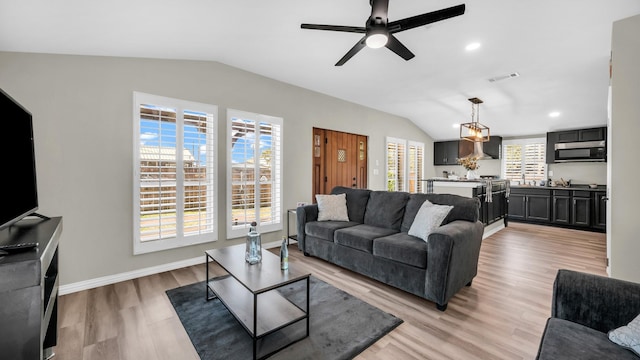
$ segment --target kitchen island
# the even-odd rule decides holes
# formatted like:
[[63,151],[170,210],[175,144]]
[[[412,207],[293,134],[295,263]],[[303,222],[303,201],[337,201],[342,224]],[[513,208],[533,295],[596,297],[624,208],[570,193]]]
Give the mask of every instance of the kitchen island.
[[444,178],[433,178],[426,180],[426,192],[440,194],[452,194],[469,197],[477,197],[480,201],[481,205],[479,217],[485,226],[485,235],[486,235],[498,230],[507,225],[508,204],[507,202],[509,195],[509,181],[499,179],[455,180]]

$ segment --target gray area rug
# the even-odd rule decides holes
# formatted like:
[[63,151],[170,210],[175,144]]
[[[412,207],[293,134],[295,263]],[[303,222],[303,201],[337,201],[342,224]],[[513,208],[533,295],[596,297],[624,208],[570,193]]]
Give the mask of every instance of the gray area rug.
[[[310,336],[301,340],[271,356],[270,359],[351,359],[402,323],[402,320],[344,292],[318,279],[310,277]],[[194,284],[170,290],[166,292],[201,359],[252,359],[252,341],[250,336],[221,303],[216,299],[207,302],[205,298],[205,282]],[[301,337],[305,330],[305,321],[301,321],[289,329],[265,337],[262,350],[268,353],[267,346],[271,347],[280,342]],[[304,308],[306,291],[304,291],[305,282],[301,281],[278,290],[288,299]]]

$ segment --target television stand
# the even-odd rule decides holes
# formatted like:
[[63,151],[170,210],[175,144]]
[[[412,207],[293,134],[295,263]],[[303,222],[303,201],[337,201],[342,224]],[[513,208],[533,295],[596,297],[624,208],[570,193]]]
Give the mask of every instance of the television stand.
[[5,359],[39,359],[49,358],[57,341],[57,307],[59,279],[58,274],[58,245],[62,227],[62,217],[54,217],[49,219],[24,219],[7,228],[0,230],[0,243],[38,243],[37,247],[33,250],[10,254],[0,258],[0,325],[0,358]]
[[44,220],[49,220],[50,218],[44,215],[40,214],[36,212],[34,212],[27,216],[32,216],[37,217]]

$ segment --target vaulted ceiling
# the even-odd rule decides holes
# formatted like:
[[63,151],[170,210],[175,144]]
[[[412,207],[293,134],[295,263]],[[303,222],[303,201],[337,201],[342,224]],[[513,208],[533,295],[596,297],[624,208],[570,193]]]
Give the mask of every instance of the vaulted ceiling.
[[[490,127],[493,135],[518,136],[541,134],[553,130],[606,125],[611,31],[613,21],[640,14],[640,1],[636,0],[518,0],[467,1],[464,15],[400,33],[395,36],[415,54],[415,59],[405,61],[387,49],[364,49],[340,68],[333,65],[361,38],[361,34],[300,29],[301,23],[363,26],[371,11],[368,0],[325,0],[321,1],[281,0],[260,1],[250,0],[163,0],[109,1],[63,0],[0,0],[0,51],[208,60],[220,62],[272,78],[407,118],[437,140],[457,139],[459,130],[452,125],[471,120],[471,97],[481,97],[480,122]],[[390,0],[388,18],[392,21],[460,4],[463,0]],[[467,45],[476,42],[481,46],[473,51],[464,50]],[[553,119],[548,114],[555,111],[561,113]],[[493,82],[488,79],[507,77]]]

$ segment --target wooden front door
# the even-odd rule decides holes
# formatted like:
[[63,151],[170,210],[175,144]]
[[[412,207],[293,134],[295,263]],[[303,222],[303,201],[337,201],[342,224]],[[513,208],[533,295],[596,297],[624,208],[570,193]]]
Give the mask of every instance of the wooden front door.
[[313,199],[315,203],[315,194],[328,194],[336,186],[342,186],[356,188],[367,188],[367,136],[323,129],[313,128]]

